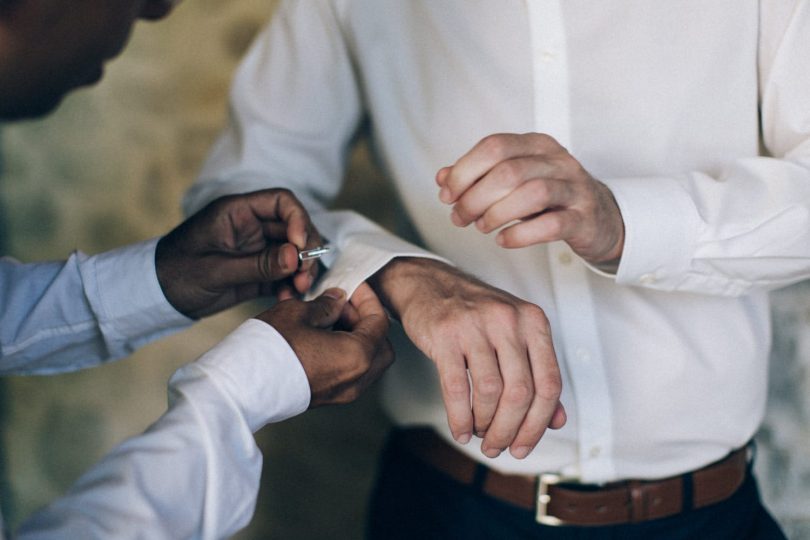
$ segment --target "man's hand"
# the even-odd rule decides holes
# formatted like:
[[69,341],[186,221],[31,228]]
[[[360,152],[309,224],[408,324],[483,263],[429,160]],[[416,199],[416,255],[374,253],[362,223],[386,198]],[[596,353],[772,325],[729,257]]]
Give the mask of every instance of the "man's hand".
[[489,457],[495,457],[508,447],[514,457],[523,459],[535,447],[547,427],[560,428],[565,424],[565,413],[559,402],[561,379],[551,339],[548,320],[540,308],[481,282],[443,263],[427,259],[397,258],[374,276],[373,281],[384,302],[400,320],[408,336],[437,366],[450,429],[456,440],[465,445],[473,434],[483,437],[482,452]]
[[393,362],[394,356],[391,345],[385,337],[389,324],[387,315],[376,296],[367,284],[362,284],[355,292],[350,302],[346,304],[345,293],[339,289],[328,289],[324,294],[309,302],[290,299],[282,302],[256,317],[270,324],[286,339],[301,361],[309,381],[311,392],[310,407],[328,404],[346,403],[355,400]]
[[497,134],[486,137],[453,165],[439,170],[436,178],[442,202],[454,205],[451,219],[455,225],[462,227],[474,222],[479,230],[486,233],[516,221],[499,232],[496,240],[502,247],[515,248],[561,240],[567,242],[574,252],[593,264],[615,262],[621,257],[624,240],[624,223],[615,199],[607,186],[593,178],[558,142],[548,135],[531,133],[527,134]]
[[318,246],[321,240],[305,209],[292,193],[283,189],[268,189],[247,194],[224,197],[213,202],[180,225],[159,241],[155,261],[158,279],[166,298],[178,311],[194,319],[217,312],[243,301],[262,295],[278,294],[282,297],[291,297],[293,289],[301,293],[308,290],[317,274],[317,263],[309,261],[298,267],[298,251]]

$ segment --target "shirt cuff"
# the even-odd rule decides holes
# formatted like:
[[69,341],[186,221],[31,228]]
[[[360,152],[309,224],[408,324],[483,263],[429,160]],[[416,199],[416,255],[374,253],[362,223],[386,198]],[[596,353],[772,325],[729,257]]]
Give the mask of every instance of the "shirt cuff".
[[625,236],[623,254],[615,277],[618,284],[638,285],[663,290],[675,290],[688,275],[701,225],[701,220],[691,198],[674,178],[661,177],[602,180],[611,190],[622,214],[625,226]]
[[330,212],[312,216],[320,231],[334,231],[334,237],[330,238],[331,244],[335,249],[321,261],[330,269],[308,294],[307,299],[315,298],[329,288],[336,287],[343,289],[349,298],[359,285],[396,257],[412,257],[433,259],[452,265],[450,261],[429,252],[397,237],[365,218],[352,212]]
[[307,376],[297,356],[285,339],[270,325],[256,319],[249,319],[196,361],[178,370],[171,379],[170,386],[179,387],[199,380],[201,374],[225,394],[238,406],[253,433],[268,423],[283,421],[305,411],[309,406],[311,394]]
[[127,339],[137,338],[170,328],[188,325],[194,322],[176,310],[165,297],[158,281],[155,265],[155,253],[158,237],[150,240],[138,243],[90,257],[83,264],[82,273],[89,272],[96,287],[95,296],[99,305],[93,306],[106,333],[112,332],[120,338]]

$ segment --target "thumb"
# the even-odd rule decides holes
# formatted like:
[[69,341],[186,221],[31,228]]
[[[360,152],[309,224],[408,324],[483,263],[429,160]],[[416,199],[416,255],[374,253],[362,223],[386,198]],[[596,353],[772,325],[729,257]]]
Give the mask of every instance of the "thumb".
[[567,414],[564,407],[561,402],[558,402],[557,406],[552,416],[549,424],[549,428],[554,429],[558,429],[562,428],[565,424],[567,420]]
[[257,253],[233,258],[227,257],[217,273],[221,276],[221,285],[234,286],[248,284],[274,282],[293,274],[297,268],[297,249],[292,244],[272,245]]
[[335,288],[331,288],[316,298],[306,303],[306,310],[303,316],[303,321],[315,327],[322,328],[327,328],[333,325],[338,321],[343,307],[346,301],[346,293],[341,289]]
[[371,288],[366,283],[362,283],[356,290],[351,300],[359,319],[353,326],[351,330],[353,334],[365,337],[369,342],[375,346],[385,337],[389,327],[389,321],[386,313],[378,298]]

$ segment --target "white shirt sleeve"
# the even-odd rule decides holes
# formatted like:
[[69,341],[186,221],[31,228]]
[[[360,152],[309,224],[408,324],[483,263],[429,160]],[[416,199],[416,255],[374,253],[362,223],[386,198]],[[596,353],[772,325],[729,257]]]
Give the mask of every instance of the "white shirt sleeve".
[[759,58],[760,68],[760,118],[765,151],[770,156],[737,160],[713,172],[690,172],[670,177],[656,178],[606,179],[624,216],[626,228],[625,248],[616,277],[618,283],[640,285],[660,290],[696,292],[725,295],[742,295],[754,288],[771,289],[810,278],[810,112],[807,101],[810,94],[810,3],[770,2],[763,4]]
[[[332,2],[318,0],[311,2],[282,2],[268,28],[258,37],[237,71],[231,92],[230,123],[216,143],[197,181],[184,198],[184,211],[190,215],[218,197],[273,187],[289,188],[311,213],[314,223],[336,251],[335,256],[324,259],[326,266],[336,260],[340,265],[321,282],[328,286],[339,286],[351,294],[355,287],[396,256],[406,256],[444,259],[400,239],[356,213],[326,211],[325,207],[340,191],[350,144],[364,117],[359,88],[351,62],[349,46],[341,32],[339,14]],[[275,94],[282,98],[274,101]]]
[[50,374],[86,368],[110,359],[122,357],[147,343],[190,324],[191,320],[175,310],[165,298],[158,282],[154,260],[157,238],[94,256],[76,252],[65,262],[23,264],[8,258],[0,259],[0,343],[0,374]]
[[248,524],[254,512],[263,458],[251,434],[267,423],[280,421],[303,412],[309,406],[310,390],[305,373],[295,354],[280,334],[263,322],[252,319],[244,323],[212,350],[174,374],[169,383],[170,409],[143,434],[124,442],[78,480],[69,493],[34,515],[23,524],[18,533],[19,540],[79,538],[86,539],[215,539],[229,537]]

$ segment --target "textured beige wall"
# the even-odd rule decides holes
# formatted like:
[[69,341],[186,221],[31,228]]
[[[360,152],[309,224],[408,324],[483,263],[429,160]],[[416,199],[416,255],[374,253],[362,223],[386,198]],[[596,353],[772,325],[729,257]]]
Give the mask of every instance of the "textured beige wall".
[[[12,255],[27,261],[62,258],[74,248],[93,253],[166,232],[180,220],[179,201],[224,119],[226,92],[234,66],[256,30],[268,18],[275,3],[264,0],[187,0],[168,21],[139,27],[126,54],[111,65],[103,85],[70,97],[53,118],[4,129],[5,173],[0,179]],[[165,383],[172,370],[195,357],[259,307],[247,306],[210,319],[186,332],[150,346],[130,358],[99,369],[57,377],[11,379],[8,385],[9,420],[4,437],[14,496],[13,522],[57,495],[111,446],[146,427],[165,408]],[[369,395],[353,406],[316,411],[262,431],[258,436],[267,460],[257,519],[239,538],[357,538],[361,535],[365,495],[370,485],[374,458],[387,424]],[[792,538],[810,538],[810,369],[810,285],[804,284],[776,294],[776,335],[769,421],[761,436],[759,465],[767,498],[789,528]],[[391,219],[393,207],[378,205],[385,197],[371,188],[367,179],[376,175],[362,150],[355,156],[353,178],[342,200],[380,219]]]

